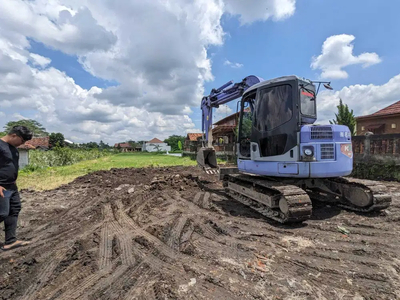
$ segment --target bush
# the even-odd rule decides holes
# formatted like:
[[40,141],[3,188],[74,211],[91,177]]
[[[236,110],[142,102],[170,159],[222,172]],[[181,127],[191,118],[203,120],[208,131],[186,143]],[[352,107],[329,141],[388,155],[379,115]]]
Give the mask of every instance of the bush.
[[71,165],[78,162],[86,160],[96,159],[104,156],[111,155],[110,151],[104,150],[93,149],[87,150],[55,147],[53,150],[47,151],[33,150],[29,152],[29,160],[30,164],[25,169],[32,171],[42,168],[58,166],[62,166]]

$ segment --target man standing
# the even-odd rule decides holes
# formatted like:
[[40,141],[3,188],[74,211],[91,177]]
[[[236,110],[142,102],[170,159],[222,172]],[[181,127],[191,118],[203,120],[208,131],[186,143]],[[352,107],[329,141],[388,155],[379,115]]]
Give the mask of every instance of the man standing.
[[16,233],[19,213],[21,209],[21,203],[19,194],[16,183],[19,167],[19,154],[17,147],[32,139],[32,133],[26,126],[14,126],[7,135],[0,139],[0,223],[4,221],[5,233],[5,245],[0,249],[4,251],[27,245],[29,242],[17,240]]

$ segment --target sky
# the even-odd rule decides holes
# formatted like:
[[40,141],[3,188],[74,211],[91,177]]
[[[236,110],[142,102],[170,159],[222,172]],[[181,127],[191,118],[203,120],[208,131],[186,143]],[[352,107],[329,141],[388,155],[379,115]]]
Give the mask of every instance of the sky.
[[[201,131],[201,98],[228,81],[240,82],[247,75],[254,75],[267,79],[288,75],[295,75],[313,80],[330,81],[334,91],[320,91],[317,100],[318,124],[326,123],[333,118],[340,99],[351,108],[356,116],[372,113],[400,100],[400,41],[399,37],[400,19],[395,15],[400,9],[400,1],[394,0],[323,0],[153,0],[149,1],[129,0],[120,1],[94,0],[0,0],[0,118],[0,129],[8,122],[27,118],[37,120],[50,132],[62,132],[66,138],[78,143],[101,140],[110,144],[131,140],[164,139],[173,134],[183,135]],[[213,111],[215,121],[235,112],[238,99]]]

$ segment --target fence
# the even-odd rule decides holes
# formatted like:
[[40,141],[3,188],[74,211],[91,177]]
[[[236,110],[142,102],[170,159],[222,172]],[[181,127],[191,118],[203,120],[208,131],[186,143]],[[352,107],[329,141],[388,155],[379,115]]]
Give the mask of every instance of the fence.
[[385,134],[383,135],[374,135],[356,136],[352,137],[353,152],[356,156],[362,154],[363,156],[374,155],[396,157],[400,157],[400,134]]
[[400,178],[400,134],[385,134],[383,135],[378,135],[356,136],[352,137],[354,160],[353,172],[351,176],[365,179],[380,180],[394,180],[398,181]]
[[232,154],[235,150],[235,144],[223,144],[219,145],[214,145],[214,149],[218,152],[232,152]]

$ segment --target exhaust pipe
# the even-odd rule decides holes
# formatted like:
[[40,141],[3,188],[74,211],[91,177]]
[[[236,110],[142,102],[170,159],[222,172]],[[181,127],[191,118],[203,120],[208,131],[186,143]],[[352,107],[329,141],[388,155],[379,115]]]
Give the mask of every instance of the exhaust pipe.
[[197,165],[204,169],[206,173],[211,174],[215,174],[219,173],[218,170],[217,160],[216,155],[215,149],[211,148],[207,148],[203,147],[202,149],[201,147],[197,153]]

